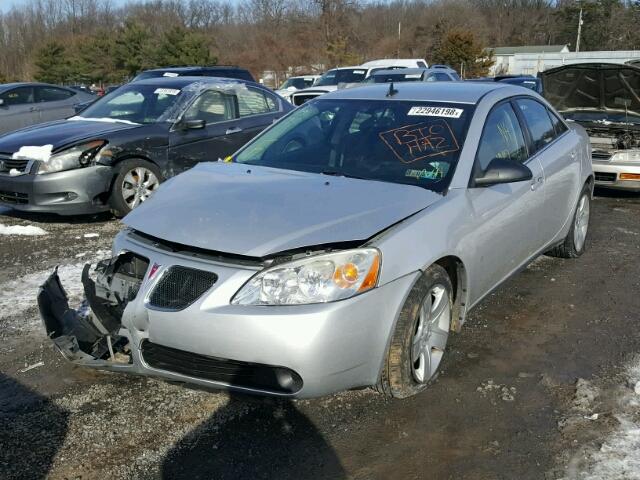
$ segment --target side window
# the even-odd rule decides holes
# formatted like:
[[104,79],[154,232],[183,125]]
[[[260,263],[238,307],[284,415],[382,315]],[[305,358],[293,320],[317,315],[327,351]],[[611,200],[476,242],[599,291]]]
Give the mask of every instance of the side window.
[[31,103],[35,102],[34,101],[33,87],[20,87],[8,91],[0,95],[0,99],[4,100],[3,105],[5,106],[18,105]]
[[47,102],[64,100],[73,96],[75,93],[68,90],[52,87],[36,87],[36,102]]
[[568,128],[553,112],[549,111],[548,112],[551,119],[555,130],[556,136],[559,136],[568,130]]
[[208,124],[231,120],[238,117],[235,114],[235,96],[217,91],[210,90],[204,92],[188,109],[185,114],[184,118],[188,120],[204,120]]
[[262,92],[249,88],[245,91],[243,91],[238,94],[238,98],[239,116],[242,117],[259,114],[267,113],[276,109],[275,102]]
[[478,167],[481,171],[485,171],[492,160],[497,158],[508,159],[513,161],[522,163],[526,161],[528,156],[523,133],[521,129],[516,115],[510,103],[504,103],[499,105],[488,115],[478,149],[477,156],[477,163]]
[[534,152],[541,150],[555,138],[555,131],[546,107],[533,99],[516,99],[516,103],[520,109],[524,117],[532,137]]
[[436,73],[434,74],[437,81],[451,81],[451,78],[445,73]]
[[422,61],[418,61],[417,63],[417,67],[422,68],[427,68],[427,65]]

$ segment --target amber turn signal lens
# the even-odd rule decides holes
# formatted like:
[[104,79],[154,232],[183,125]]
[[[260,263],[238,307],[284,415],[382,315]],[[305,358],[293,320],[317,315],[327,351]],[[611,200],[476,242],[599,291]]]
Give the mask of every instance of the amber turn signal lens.
[[619,179],[622,180],[640,180],[640,174],[628,173],[622,173],[619,175]]
[[379,273],[380,265],[380,257],[378,253],[375,258],[363,282],[357,292],[362,292],[370,289],[375,287],[377,283]]

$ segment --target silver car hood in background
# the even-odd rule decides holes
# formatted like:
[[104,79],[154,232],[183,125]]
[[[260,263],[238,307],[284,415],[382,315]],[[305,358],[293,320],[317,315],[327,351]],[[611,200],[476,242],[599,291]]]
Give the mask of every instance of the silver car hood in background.
[[169,180],[148,200],[125,217],[123,222],[133,229],[163,240],[219,252],[255,257],[262,257],[292,249],[349,241],[364,241],[384,229],[441,199],[440,195],[420,187],[229,163],[201,163],[192,169]]

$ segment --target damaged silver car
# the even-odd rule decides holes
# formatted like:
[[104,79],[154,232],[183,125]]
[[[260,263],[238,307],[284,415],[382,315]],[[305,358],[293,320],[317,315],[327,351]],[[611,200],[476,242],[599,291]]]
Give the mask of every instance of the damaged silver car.
[[640,67],[632,65],[597,63],[567,65],[549,70],[540,74],[544,87],[545,97],[565,118],[581,124],[589,134],[592,150],[593,167],[596,185],[614,189],[640,191]]
[[506,279],[544,252],[567,258],[580,256],[585,250],[593,183],[588,139],[580,125],[568,126],[538,93],[508,84],[425,83],[383,84],[334,92],[306,104],[263,132],[225,162],[203,163],[165,183],[155,195],[123,219],[127,227],[114,240],[113,257],[83,271],[86,300],[78,309],[71,308],[56,272],[39,290],[39,308],[49,336],[68,360],[87,366],[153,376],[215,388],[290,397],[315,397],[346,389],[374,386],[389,396],[405,397],[422,391],[436,375],[451,332],[461,329],[468,311]]

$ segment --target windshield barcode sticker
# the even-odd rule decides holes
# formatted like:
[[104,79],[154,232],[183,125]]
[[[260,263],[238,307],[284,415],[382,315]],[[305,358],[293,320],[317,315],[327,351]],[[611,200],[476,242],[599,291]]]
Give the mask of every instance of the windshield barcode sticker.
[[413,106],[409,111],[407,115],[412,116],[431,116],[435,117],[456,118],[460,118],[463,112],[463,109],[453,108],[439,107],[435,107]]
[[179,75],[178,73],[172,72],[164,72],[163,75],[165,77],[178,77]]
[[[422,77],[422,74],[420,73],[416,74],[406,74],[405,77],[407,79],[418,79]],[[420,108],[418,107],[413,107],[416,108]]]
[[177,89],[161,88],[157,88],[154,92],[154,94],[161,95],[161,94],[174,96],[179,94],[181,90]]

